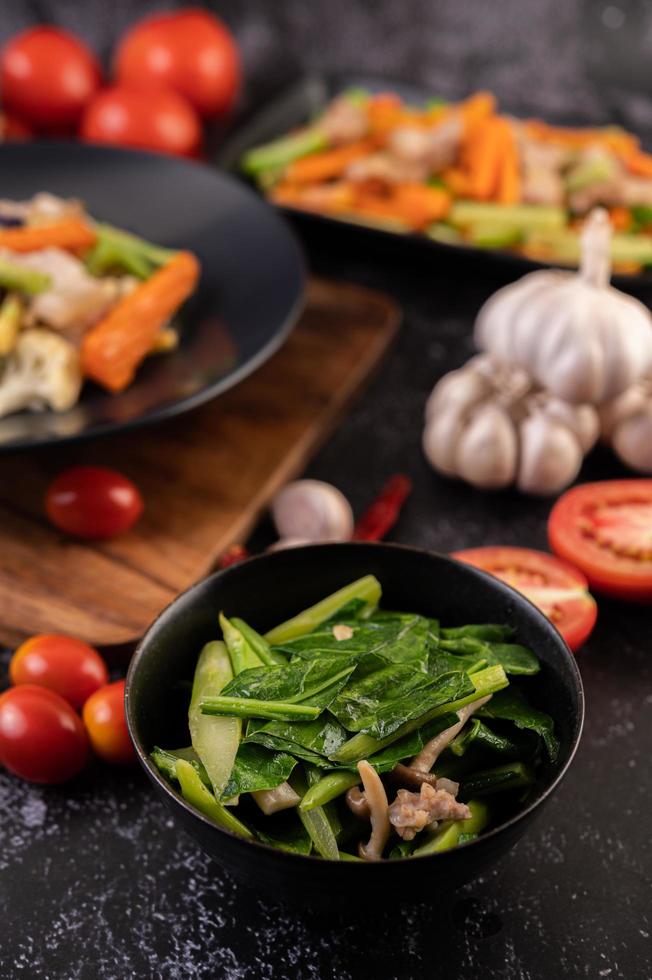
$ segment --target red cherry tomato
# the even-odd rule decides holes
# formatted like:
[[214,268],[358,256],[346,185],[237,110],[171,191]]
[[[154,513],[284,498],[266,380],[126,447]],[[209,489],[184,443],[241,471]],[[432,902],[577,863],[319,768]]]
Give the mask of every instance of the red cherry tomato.
[[597,604],[587,590],[588,586],[586,578],[575,568],[546,553],[530,549],[505,546],[488,546],[453,553],[452,557],[488,572],[510,585],[530,599],[551,621],[562,635],[571,649],[576,650],[587,640],[594,627],[597,616]]
[[135,760],[135,753],[128,732],[124,707],[124,697],[125,681],[121,680],[102,687],[93,694],[84,705],[82,715],[92,747],[95,753],[107,762],[115,764],[126,764]]
[[16,650],[9,664],[9,674],[12,685],[35,684],[55,691],[78,710],[93,692],[108,682],[108,672],[105,662],[94,648],[78,639],[54,634],[42,634],[30,638]]
[[184,156],[196,156],[200,148],[202,133],[199,117],[189,102],[172,90],[155,89],[139,90],[125,86],[116,86],[101,91],[88,106],[82,118],[80,133],[82,139],[92,142],[115,144]]
[[42,26],[25,31],[8,42],[0,56],[0,79],[3,103],[8,110],[32,125],[50,131],[59,131],[73,128],[79,119],[83,109],[99,86],[101,76],[99,64],[88,48],[75,35],[53,27]]
[[550,545],[555,552],[581,569],[595,590],[621,599],[648,602],[652,601],[652,479],[635,479],[598,482],[576,486],[562,495],[555,504],[549,517],[548,530]]
[[167,87],[186,97],[202,116],[211,117],[225,114],[232,108],[240,85],[241,72],[239,53],[232,35],[219,19],[206,11],[198,9],[188,9],[180,12],[167,13],[146,18],[129,31],[120,42],[115,61],[116,76],[120,82],[139,87],[155,85]]
[[0,697],[0,762],[17,776],[36,783],[53,784],[64,782],[78,774],[85,765],[88,755],[88,744],[82,721],[65,700],[46,688],[28,684],[6,690]]
[[2,136],[4,140],[13,141],[19,141],[31,139],[34,134],[32,128],[22,120],[7,113],[2,113]]
[[122,474],[108,468],[92,466],[78,466],[69,469],[60,474],[48,488],[45,504],[48,518],[59,529],[80,538],[91,539],[109,538],[129,530],[141,515],[144,505],[138,488]]

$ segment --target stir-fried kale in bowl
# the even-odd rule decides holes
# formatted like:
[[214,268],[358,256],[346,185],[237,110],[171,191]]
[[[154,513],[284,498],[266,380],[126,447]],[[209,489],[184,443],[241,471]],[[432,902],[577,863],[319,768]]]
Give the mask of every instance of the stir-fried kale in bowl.
[[518,838],[568,767],[579,740],[583,714],[581,682],[573,657],[552,625],[527,600],[490,576],[442,556],[393,545],[340,544],[312,546],[263,556],[219,572],[180,596],[151,627],[134,657],[127,682],[127,716],[140,761],[166,802],[213,858],[280,898],[312,903],[355,894],[375,902],[378,889],[406,887],[408,898],[426,897],[433,888],[451,887],[473,876]]

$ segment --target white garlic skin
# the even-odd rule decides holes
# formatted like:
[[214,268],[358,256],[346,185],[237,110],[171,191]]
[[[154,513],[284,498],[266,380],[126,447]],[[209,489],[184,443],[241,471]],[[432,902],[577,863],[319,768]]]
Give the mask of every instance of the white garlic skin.
[[579,472],[583,459],[583,453],[577,437],[571,430],[544,412],[536,412],[520,424],[520,454],[516,484],[521,491],[530,494],[544,496],[554,495],[562,490],[574,480]]
[[652,378],[648,378],[631,387],[618,398],[604,406],[600,414],[603,435],[623,462],[635,471],[652,475]]
[[292,482],[277,494],[271,505],[272,516],[279,538],[299,539],[310,543],[332,541],[342,541],[351,539],[354,526],[353,512],[347,499],[336,487],[322,481],[306,479]]
[[484,489],[499,489],[510,485],[514,480],[518,450],[516,430],[507,412],[498,405],[488,402],[475,410],[468,424],[459,436],[455,452],[455,464],[458,475],[472,485]]
[[277,541],[268,546],[266,550],[269,552],[274,552],[289,549],[302,547],[314,544],[316,542],[300,538],[279,538]]
[[596,209],[587,220],[582,236],[582,267],[579,273],[550,270],[533,272],[496,292],[481,308],[476,322],[475,337],[478,347],[504,362],[524,367],[542,388],[567,402],[599,404],[620,394],[652,367],[652,316],[644,304],[609,285],[610,262],[608,257],[610,230],[607,214],[601,209]]

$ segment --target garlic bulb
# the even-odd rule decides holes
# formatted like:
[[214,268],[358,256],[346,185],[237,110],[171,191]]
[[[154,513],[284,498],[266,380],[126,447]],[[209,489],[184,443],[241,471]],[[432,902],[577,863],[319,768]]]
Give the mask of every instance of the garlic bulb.
[[652,315],[642,303],[610,286],[610,222],[604,209],[595,209],[586,222],[582,235],[582,258],[580,271],[576,273],[557,270],[536,271],[498,291],[482,306],[476,322],[475,335],[477,345],[500,361],[525,368],[540,386],[566,402],[596,404],[615,397],[631,385],[652,366]]
[[600,413],[603,436],[623,462],[634,470],[652,475],[652,373],[612,401],[603,406]]
[[571,483],[579,471],[584,456],[594,444],[600,430],[596,410],[590,405],[570,405],[537,389],[523,370],[500,366],[485,354],[439,380],[428,401],[423,442],[424,452],[433,467],[445,475],[458,477],[479,488],[496,489],[514,484],[523,492],[541,495],[555,494]]
[[354,522],[351,506],[344,496],[336,487],[321,481],[307,479],[295,481],[287,485],[274,499],[271,506],[272,516],[280,538],[300,539],[304,543],[347,540],[351,538]]

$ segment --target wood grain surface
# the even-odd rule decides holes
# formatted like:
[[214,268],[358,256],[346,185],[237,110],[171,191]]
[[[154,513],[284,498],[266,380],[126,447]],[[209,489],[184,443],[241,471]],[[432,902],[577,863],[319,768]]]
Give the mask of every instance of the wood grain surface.
[[[243,540],[272,496],[285,482],[299,475],[386,351],[401,321],[398,308],[387,296],[355,286],[312,280],[304,315],[283,349],[243,384],[194,412],[153,427],[89,443],[0,457],[0,643],[10,645],[35,632],[67,632],[100,646],[128,643],[138,638],[159,611],[181,591],[210,571],[218,557],[230,544]],[[43,511],[43,496],[50,479],[63,468],[80,462],[116,467],[138,483],[147,505],[142,519],[130,533],[109,541],[89,544],[62,536],[47,523]]]

